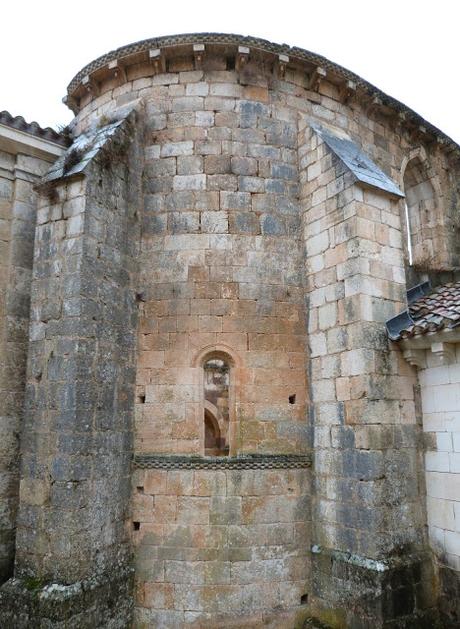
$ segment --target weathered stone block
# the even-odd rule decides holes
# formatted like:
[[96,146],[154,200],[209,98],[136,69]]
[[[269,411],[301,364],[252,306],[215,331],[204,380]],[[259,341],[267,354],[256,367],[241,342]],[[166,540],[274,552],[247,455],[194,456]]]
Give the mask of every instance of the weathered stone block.
[[202,174],[197,174],[195,175],[178,175],[173,178],[173,190],[206,190],[206,175]]

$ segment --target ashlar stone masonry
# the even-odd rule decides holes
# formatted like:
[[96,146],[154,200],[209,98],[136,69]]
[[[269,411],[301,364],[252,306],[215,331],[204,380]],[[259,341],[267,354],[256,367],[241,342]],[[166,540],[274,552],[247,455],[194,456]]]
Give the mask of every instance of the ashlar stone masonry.
[[[0,313],[1,389],[13,409],[1,418],[0,470],[1,548],[0,624],[5,627],[92,628],[267,627],[289,629],[316,626],[349,629],[455,628],[460,616],[448,595],[458,582],[458,565],[433,543],[433,527],[454,533],[455,525],[432,515],[433,492],[426,503],[424,448],[431,450],[421,423],[428,404],[415,368],[387,334],[385,323],[406,308],[406,290],[429,277],[434,284],[455,279],[459,266],[458,232],[460,148],[435,127],[349,71],[311,52],[236,35],[198,34],[147,40],[118,49],[90,63],[70,82],[66,102],[75,114],[67,138],[54,137],[55,150],[24,162],[34,175],[26,207],[11,142],[0,155],[1,282],[6,294]],[[27,264],[13,252],[19,245]]]

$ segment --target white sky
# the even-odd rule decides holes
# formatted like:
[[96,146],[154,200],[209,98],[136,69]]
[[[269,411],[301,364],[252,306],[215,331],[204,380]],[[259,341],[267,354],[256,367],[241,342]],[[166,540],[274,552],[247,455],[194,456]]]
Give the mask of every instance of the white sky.
[[275,42],[298,46],[320,54],[356,73],[390,95],[400,100],[460,143],[460,93],[458,65],[460,3],[456,0],[293,0],[289,1],[255,0],[200,1],[196,0],[110,0],[74,0],[70,2],[54,0],[28,0],[23,2],[11,0],[3,4],[0,15],[0,110],[7,109],[13,115],[23,115],[28,122],[35,120],[43,126],[64,124],[70,121],[73,114],[60,102],[71,79],[85,64],[114,48],[143,39],[169,34],[213,31],[258,36]]

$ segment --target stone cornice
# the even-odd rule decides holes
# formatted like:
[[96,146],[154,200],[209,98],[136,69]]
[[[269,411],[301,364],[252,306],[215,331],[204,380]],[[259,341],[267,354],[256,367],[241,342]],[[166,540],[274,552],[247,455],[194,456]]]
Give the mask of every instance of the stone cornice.
[[460,329],[444,329],[439,331],[422,335],[406,338],[398,342],[399,347],[402,349],[404,357],[410,364],[418,368],[425,368],[428,366],[427,359],[428,352],[439,366],[450,364],[455,361],[456,353],[456,345],[460,344]]
[[265,54],[271,58],[280,75],[284,76],[287,66],[303,68],[310,78],[311,89],[317,89],[321,81],[326,78],[338,85],[345,101],[359,90],[363,96],[367,95],[375,108],[380,108],[388,113],[392,111],[407,124],[411,125],[422,137],[434,136],[440,144],[460,154],[460,147],[445,134],[402,103],[386,94],[354,73],[318,54],[296,47],[291,47],[285,44],[276,44],[259,38],[234,34],[210,33],[196,33],[173,35],[143,40],[119,48],[99,57],[85,66],[71,81],[67,89],[67,96],[64,100],[76,114],[80,108],[79,99],[88,89],[98,96],[101,81],[116,74],[122,81],[126,81],[126,68],[135,64],[150,62],[153,74],[165,71],[165,59],[188,54],[195,59],[195,64],[201,64],[203,56],[213,49],[224,48],[227,55],[234,54],[237,68],[249,58],[252,51]]

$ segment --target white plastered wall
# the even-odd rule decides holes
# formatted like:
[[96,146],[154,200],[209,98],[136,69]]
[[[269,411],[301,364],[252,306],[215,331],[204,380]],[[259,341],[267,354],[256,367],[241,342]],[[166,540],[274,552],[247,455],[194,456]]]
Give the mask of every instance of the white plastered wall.
[[427,351],[427,367],[419,370],[419,379],[421,387],[424,432],[431,433],[430,445],[425,454],[425,460],[427,495],[427,511],[430,542],[440,561],[460,571],[460,345],[456,345],[455,361],[448,365],[436,366],[436,357],[431,357]]

